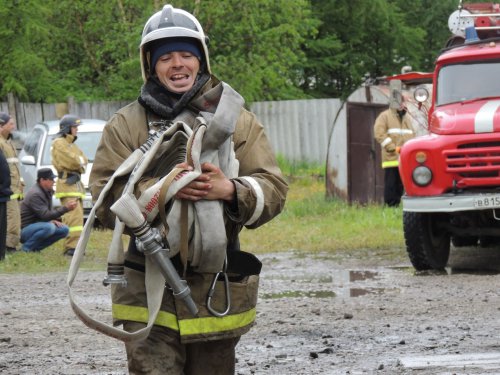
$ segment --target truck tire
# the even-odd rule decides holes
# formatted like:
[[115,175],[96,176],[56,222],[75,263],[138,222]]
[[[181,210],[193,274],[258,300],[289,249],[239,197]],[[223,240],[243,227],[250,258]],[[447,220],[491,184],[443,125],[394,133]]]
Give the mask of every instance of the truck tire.
[[403,212],[403,227],[407,253],[414,268],[419,271],[433,269],[440,270],[444,268],[448,261],[450,250],[450,234],[439,227],[439,223],[449,219],[446,214],[437,214],[410,212]]

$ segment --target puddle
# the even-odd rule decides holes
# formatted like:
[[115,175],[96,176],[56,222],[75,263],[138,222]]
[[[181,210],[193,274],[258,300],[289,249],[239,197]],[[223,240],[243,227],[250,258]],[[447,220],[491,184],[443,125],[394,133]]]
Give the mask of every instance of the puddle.
[[301,291],[295,290],[297,291],[286,291],[278,293],[266,293],[261,295],[261,299],[269,299],[292,298],[307,297],[310,298],[332,298],[336,296],[336,293],[332,291],[326,291],[322,290],[318,291]]
[[[380,271],[376,270],[362,270],[336,269],[327,273],[315,274],[295,274],[287,273],[275,274],[273,280],[277,283],[282,285],[282,290],[274,293],[263,294],[259,297],[266,299],[297,298],[332,298],[336,297],[349,298],[353,298],[371,295],[379,295],[389,292],[399,292],[398,288],[390,288],[378,287],[382,283],[387,286],[387,282],[383,280],[391,277],[393,271],[385,269]],[[315,284],[319,287],[307,291],[307,285]],[[289,290],[291,282],[298,289]]]
[[368,280],[377,278],[379,277],[379,273],[374,271],[362,270],[350,270],[349,273],[349,281],[351,282]]
[[382,294],[388,289],[384,288],[350,288],[349,291],[349,296],[352,297],[358,297],[371,294]]

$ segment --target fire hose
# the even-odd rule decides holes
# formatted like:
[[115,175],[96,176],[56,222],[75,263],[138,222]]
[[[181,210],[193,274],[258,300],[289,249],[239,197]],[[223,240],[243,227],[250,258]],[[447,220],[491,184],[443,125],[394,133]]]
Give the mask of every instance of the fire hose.
[[[124,197],[128,197],[135,183],[143,173],[158,150],[165,137],[181,130],[189,136],[193,135],[192,131],[185,123],[179,122],[169,127],[164,127],[152,134],[140,148],[134,151],[116,171],[107,183],[92,209],[86,222],[71,263],[67,281],[70,303],[75,313],[84,324],[100,332],[123,341],[129,341],[145,339],[153,326],[160,308],[164,288],[158,288],[158,285],[163,285],[167,279],[163,273],[168,273],[168,279],[175,294],[185,302],[189,310],[193,313],[197,310],[184,283],[180,278],[164,251],[155,251],[153,247],[157,248],[150,239],[155,237],[152,231],[139,230],[141,237],[145,239],[149,254],[157,254],[153,256],[146,256],[146,269],[151,272],[146,272],[145,278],[149,315],[147,327],[132,333],[129,333],[105,323],[98,321],[93,318],[77,304],[73,294],[72,287],[95,221],[95,212],[101,204],[116,178],[130,173],[130,178],[124,189],[122,205],[133,207]],[[112,284],[126,285],[126,280],[123,273],[124,255],[123,246],[121,238],[126,224],[117,216],[108,258],[108,274],[103,283],[107,285]],[[140,220],[144,220],[139,208],[135,211],[119,211],[126,212],[122,216],[132,223],[132,228]],[[184,175],[183,181],[177,181],[177,190],[182,187],[181,183],[187,184],[198,176],[200,172],[191,172]],[[135,219],[128,216],[131,212]],[[170,195],[176,194],[171,191]]]

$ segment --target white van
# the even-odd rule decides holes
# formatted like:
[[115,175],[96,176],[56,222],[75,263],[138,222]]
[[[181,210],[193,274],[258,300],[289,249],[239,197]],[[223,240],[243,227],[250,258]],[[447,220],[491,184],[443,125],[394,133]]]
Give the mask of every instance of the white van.
[[[59,120],[39,122],[34,126],[28,135],[20,152],[19,156],[21,167],[21,174],[25,183],[25,194],[36,182],[37,171],[41,168],[50,167],[57,176],[57,172],[51,163],[51,149],[52,141],[56,138],[59,131]],[[92,200],[88,185],[89,177],[97,147],[100,141],[103,129],[106,121],[98,119],[82,119],[81,126],[79,124],[76,143],[89,160],[85,173],[80,176],[86,190],[86,195],[83,201],[84,217],[87,218],[92,206]],[[60,205],[60,201],[54,197],[52,206],[56,207]]]

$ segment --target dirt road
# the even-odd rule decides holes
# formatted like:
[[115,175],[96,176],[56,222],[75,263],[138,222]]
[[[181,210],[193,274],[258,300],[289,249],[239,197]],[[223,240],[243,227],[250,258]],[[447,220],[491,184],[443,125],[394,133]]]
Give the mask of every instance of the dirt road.
[[[403,253],[395,260],[388,260],[367,251],[361,251],[341,257],[332,257],[325,254],[310,255],[296,251],[260,256],[264,263],[258,309],[257,325],[241,341],[237,349],[237,374],[500,374],[500,274],[500,252],[490,249],[481,252],[470,251],[454,252],[447,272],[416,275]],[[66,273],[36,275],[0,275],[2,294],[0,298],[0,374],[126,374],[124,349],[121,343],[89,329],[76,318],[69,305],[65,284]],[[107,289],[102,286],[103,272],[80,272],[77,283],[79,302],[95,316],[109,317],[110,306]],[[475,268],[475,272],[460,270],[464,268]]]

